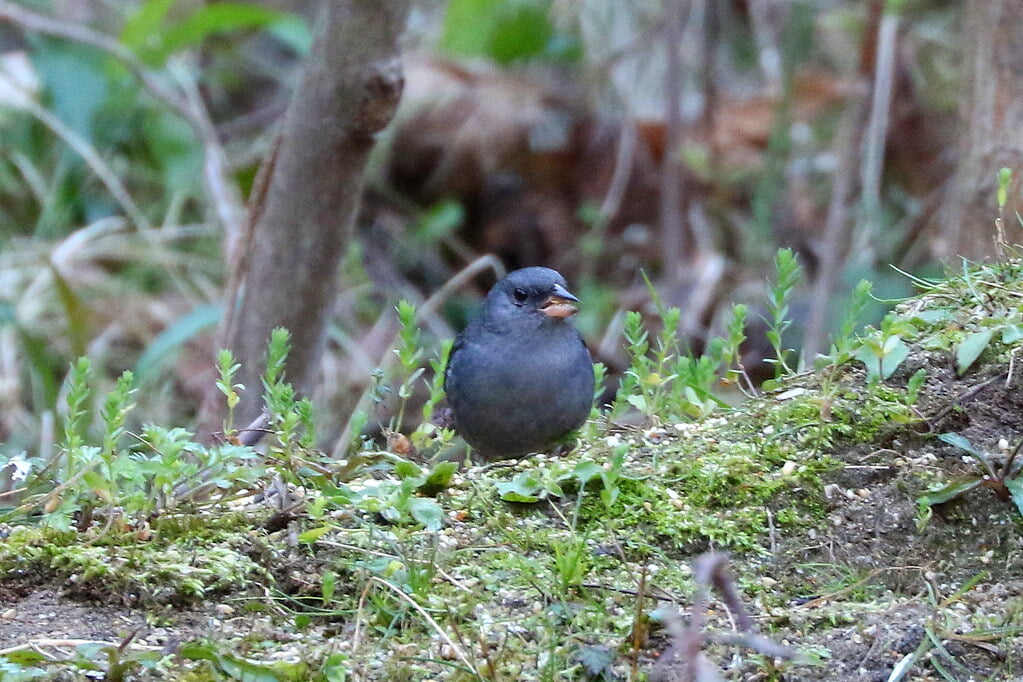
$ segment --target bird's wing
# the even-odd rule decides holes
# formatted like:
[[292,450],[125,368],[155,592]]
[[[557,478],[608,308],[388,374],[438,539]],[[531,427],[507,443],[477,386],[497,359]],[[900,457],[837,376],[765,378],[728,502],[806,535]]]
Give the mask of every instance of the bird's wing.
[[447,362],[444,371],[444,389],[446,393],[448,390],[448,382],[450,374],[450,369],[454,360],[456,353],[465,346],[465,335],[463,333],[457,335],[448,356]]

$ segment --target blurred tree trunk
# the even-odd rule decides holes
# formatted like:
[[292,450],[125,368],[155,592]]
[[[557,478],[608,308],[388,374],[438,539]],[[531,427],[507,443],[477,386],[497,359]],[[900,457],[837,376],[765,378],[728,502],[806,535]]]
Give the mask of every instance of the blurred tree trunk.
[[[958,163],[944,212],[942,255],[960,254],[972,259],[994,254],[994,219],[996,215],[996,174],[1001,167],[1011,167],[1017,182],[1023,170],[1023,2],[1019,0],[970,0],[966,3],[964,37],[966,70],[961,113],[962,122]],[[1017,191],[1010,196],[1006,211],[1006,216],[1014,216],[1016,210],[1023,210]],[[1020,238],[1012,232],[1016,220],[1006,220],[1010,240]]]
[[[390,122],[404,86],[397,40],[407,17],[408,0],[325,0],[313,46],[282,124],[279,139],[256,181],[250,201],[248,229],[226,249],[230,271],[222,334],[223,343],[232,350],[241,367],[238,379],[247,387],[236,413],[236,426],[242,427],[258,415],[262,407],[260,382],[269,334],[274,327],[283,326],[292,332],[292,348],[287,367],[287,377],[301,393],[308,393],[317,379],[317,369],[324,344],[325,328],[335,298],[338,264],[348,245],[363,186],[363,170],[376,134]],[[222,397],[211,393],[205,402],[202,419],[207,435],[220,429]]]

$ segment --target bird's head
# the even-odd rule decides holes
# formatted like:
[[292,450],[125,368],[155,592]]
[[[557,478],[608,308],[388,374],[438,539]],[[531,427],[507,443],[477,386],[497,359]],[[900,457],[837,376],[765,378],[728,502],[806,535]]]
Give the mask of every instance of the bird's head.
[[530,267],[511,272],[491,289],[487,297],[487,307],[492,313],[504,316],[527,317],[541,322],[547,320],[562,320],[572,316],[578,311],[578,298],[569,291],[564,277],[554,270],[542,267]]

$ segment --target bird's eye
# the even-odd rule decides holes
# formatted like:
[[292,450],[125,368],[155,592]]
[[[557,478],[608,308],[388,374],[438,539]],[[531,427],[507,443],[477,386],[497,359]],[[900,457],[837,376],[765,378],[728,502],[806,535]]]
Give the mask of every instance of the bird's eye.
[[513,292],[513,298],[516,303],[521,305],[523,303],[527,300],[528,296],[527,292],[521,288],[516,288]]

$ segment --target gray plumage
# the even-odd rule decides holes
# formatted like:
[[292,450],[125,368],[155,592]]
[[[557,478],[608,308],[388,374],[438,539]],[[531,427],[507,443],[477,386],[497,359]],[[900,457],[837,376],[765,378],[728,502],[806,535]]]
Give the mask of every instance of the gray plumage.
[[569,292],[564,278],[553,269],[533,267],[514,271],[490,290],[483,306],[456,339],[446,368],[445,385],[457,432],[484,457],[490,459],[510,458],[546,449],[563,436],[583,425],[593,403],[594,379],[592,360],[578,331],[569,321],[578,299]]

